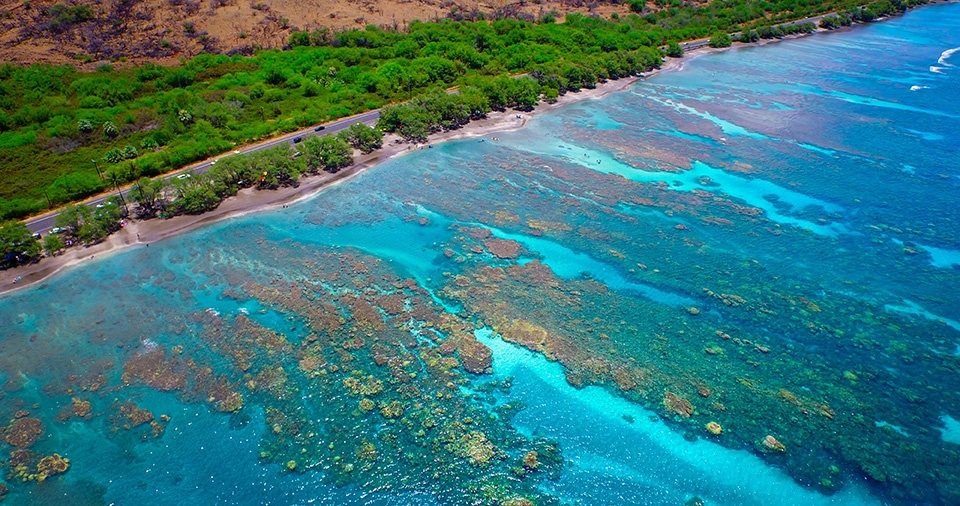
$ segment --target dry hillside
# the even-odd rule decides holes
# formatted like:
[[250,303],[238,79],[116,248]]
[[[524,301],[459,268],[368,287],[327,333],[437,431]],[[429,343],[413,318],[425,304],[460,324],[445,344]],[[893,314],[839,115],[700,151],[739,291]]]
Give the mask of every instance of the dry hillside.
[[182,0],[0,0],[0,60],[24,64],[39,62],[58,64],[67,63],[89,68],[105,61],[136,63],[149,61],[168,64],[202,53],[250,53],[256,49],[283,47],[291,30],[311,30],[323,27],[338,30],[363,27],[369,24],[402,29],[411,21],[469,17],[480,11],[489,19],[501,16],[524,17],[532,20],[554,10],[561,15],[574,11],[604,16],[628,12],[627,5],[616,0],[586,2],[582,0],[522,1],[495,0]]

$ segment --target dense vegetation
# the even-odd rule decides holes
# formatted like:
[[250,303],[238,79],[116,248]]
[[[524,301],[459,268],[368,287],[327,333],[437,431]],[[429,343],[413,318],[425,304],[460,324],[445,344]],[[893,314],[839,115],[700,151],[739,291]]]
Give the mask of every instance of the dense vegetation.
[[180,214],[198,214],[214,209],[226,198],[236,194],[242,188],[272,189],[295,185],[300,175],[324,171],[334,173],[352,163],[353,148],[367,153],[382,145],[383,134],[380,130],[357,123],[335,136],[312,137],[297,146],[301,151],[295,153],[288,143],[248,154],[225,157],[203,174],[186,172],[173,179],[141,177],[127,194],[129,201],[118,195],[97,206],[68,205],[58,213],[55,230],[38,240],[21,221],[11,220],[0,223],[0,269],[37,261],[42,253],[57,256],[66,246],[95,244],[120,228],[123,217],[133,214],[139,218],[170,217]]
[[[414,23],[403,33],[373,27],[340,33],[296,31],[290,38],[291,50],[262,52],[253,57],[202,55],[173,68],[150,65],[120,69],[105,64],[93,73],[82,73],[69,66],[0,66],[0,219],[18,218],[85,197],[113,186],[162,173],[229,150],[232,146],[417,97],[430,90],[461,86],[460,98],[440,99],[434,90],[428,111],[393,111],[416,124],[402,133],[413,140],[436,128],[451,128],[487,108],[530,108],[539,100],[658,65],[665,45],[671,54],[678,54],[676,41],[750,29],[758,32],[773,24],[823,12],[843,12],[837,21],[868,20],[904,9],[923,0],[880,0],[860,9],[854,0],[787,0],[776,3],[756,0],[715,1],[703,6],[683,6],[678,0],[658,1],[659,10],[637,9],[642,13],[606,20],[571,14],[559,25],[549,15],[536,22],[511,19]],[[82,8],[57,10],[59,22],[70,23],[87,15]],[[534,79],[510,80],[506,75],[527,73]]]

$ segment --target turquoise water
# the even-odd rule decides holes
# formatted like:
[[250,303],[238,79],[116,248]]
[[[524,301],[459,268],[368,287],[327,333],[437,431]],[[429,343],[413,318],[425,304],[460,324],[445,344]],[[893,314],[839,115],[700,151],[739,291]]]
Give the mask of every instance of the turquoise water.
[[[526,504],[621,504],[796,505],[955,504],[960,501],[960,299],[960,227],[955,206],[960,196],[960,103],[960,5],[926,7],[896,19],[847,31],[700,57],[615,95],[562,107],[493,142],[455,141],[389,161],[296,206],[237,218],[143,248],[103,257],[0,300],[0,414],[6,424],[0,444],[8,504]],[[53,452],[70,459],[70,470],[39,483],[20,479]],[[35,419],[41,425],[37,435],[22,429]],[[705,429],[710,421],[723,427],[718,436]]]

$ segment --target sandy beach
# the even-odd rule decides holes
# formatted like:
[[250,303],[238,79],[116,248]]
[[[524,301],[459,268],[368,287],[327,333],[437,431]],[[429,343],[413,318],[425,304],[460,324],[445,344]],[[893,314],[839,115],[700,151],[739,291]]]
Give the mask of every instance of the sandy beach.
[[[397,135],[386,135],[383,148],[369,154],[356,157],[353,165],[335,174],[324,173],[302,177],[297,187],[286,187],[274,190],[243,189],[236,195],[225,200],[215,209],[201,215],[183,215],[168,219],[131,220],[121,229],[96,245],[67,248],[61,255],[44,257],[38,262],[0,272],[0,294],[16,291],[38,283],[59,272],[87,261],[134,247],[146,247],[150,244],[225,219],[263,210],[277,209],[314,196],[325,188],[346,180],[385,161],[427,146],[405,143]],[[595,88],[562,95],[554,104],[541,103],[532,111],[519,114],[515,111],[491,112],[484,119],[471,122],[462,128],[430,135],[428,144],[436,144],[459,139],[485,137],[498,133],[523,128],[532,117],[578,101],[601,98],[609,94],[625,90],[638,81],[662,72],[682,70],[684,64],[692,58],[721,50],[706,47],[690,52],[682,58],[667,58],[661,67],[638,76],[599,83]]]

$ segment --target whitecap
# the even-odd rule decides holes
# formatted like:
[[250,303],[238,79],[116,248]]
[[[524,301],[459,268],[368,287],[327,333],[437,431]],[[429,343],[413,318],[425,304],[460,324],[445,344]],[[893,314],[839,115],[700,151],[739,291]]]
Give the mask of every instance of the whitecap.
[[915,85],[910,87],[910,91],[917,91],[923,89],[928,89],[931,87],[927,86],[925,86]]
[[960,47],[954,48],[948,49],[942,52],[940,57],[938,60],[938,64],[948,66],[954,66],[946,61],[954,54],[960,51]]
[[930,72],[941,74],[944,74],[942,67],[932,66],[929,67]]

